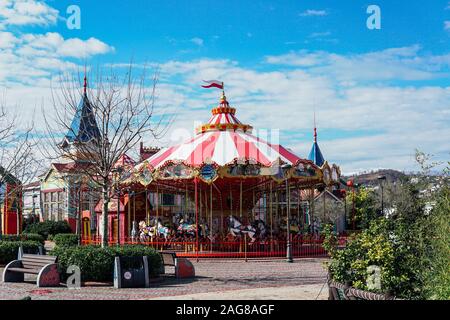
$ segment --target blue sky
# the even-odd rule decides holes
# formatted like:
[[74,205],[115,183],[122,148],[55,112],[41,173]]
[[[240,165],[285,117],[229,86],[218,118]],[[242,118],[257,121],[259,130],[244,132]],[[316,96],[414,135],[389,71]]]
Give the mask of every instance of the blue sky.
[[[450,56],[450,5],[449,1],[283,1],[167,1],[17,0],[0,0],[0,86],[5,88],[9,100],[19,104],[24,113],[47,99],[51,80],[60,72],[79,70],[85,63],[90,66],[114,64],[120,73],[120,65],[132,60],[139,66],[145,63],[158,64],[162,70],[159,91],[159,107],[169,109],[177,114],[173,128],[192,130],[194,121],[201,122],[209,118],[209,110],[217,101],[218,93],[199,89],[201,79],[219,79],[225,81],[229,101],[238,108],[238,117],[257,128],[280,129],[280,142],[306,158],[311,144],[313,114],[316,110],[320,145],[326,159],[341,165],[344,173],[381,168],[414,170],[413,155],[415,147],[435,155],[437,160],[447,160],[450,155],[450,89],[449,78]],[[67,6],[74,4],[81,8],[81,30],[68,30],[65,22]],[[377,4],[381,10],[381,30],[369,30],[366,26],[367,6]],[[168,135],[160,144],[176,143],[174,136]]]

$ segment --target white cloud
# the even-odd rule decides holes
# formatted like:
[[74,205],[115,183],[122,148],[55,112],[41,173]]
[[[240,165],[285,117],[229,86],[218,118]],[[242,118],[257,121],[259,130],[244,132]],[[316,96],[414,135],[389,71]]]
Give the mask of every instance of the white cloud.
[[355,81],[406,80],[404,81],[419,80],[426,80],[448,76],[448,68],[450,65],[450,54],[437,56],[427,55],[420,55],[421,48],[418,44],[406,47],[394,48],[369,53],[340,55],[323,51],[313,52],[306,50],[302,50],[277,56],[266,56],[266,62],[270,64],[279,65],[289,67],[310,67],[309,73],[321,74],[335,77],[343,83],[350,83]]
[[450,21],[444,21],[444,30],[450,30]]
[[8,32],[1,32],[0,30],[0,49],[9,49],[13,48],[18,41],[18,40],[12,33]]
[[37,78],[42,77],[49,78],[51,75],[62,71],[73,70],[77,68],[75,61],[68,61],[67,58],[80,59],[111,52],[115,49],[97,39],[91,38],[87,40],[83,40],[76,38],[65,39],[58,33],[51,32],[44,34],[24,34],[16,36],[8,32],[0,32],[0,48],[4,50],[0,50],[0,84],[5,81],[27,83],[33,83]]
[[312,9],[308,9],[298,15],[303,16],[324,16],[328,15],[328,12],[325,10],[318,10]]
[[315,38],[326,37],[332,34],[330,33],[332,32],[327,31],[325,32],[315,32],[310,34],[309,37],[310,38]]
[[199,46],[203,46],[204,42],[204,40],[200,38],[196,37],[193,38],[189,40],[191,41],[191,42]]
[[48,6],[45,2],[32,0],[0,0],[0,29],[4,29],[7,25],[16,25],[20,26],[29,25],[35,25],[44,26],[53,25],[57,22],[58,16],[58,10]]

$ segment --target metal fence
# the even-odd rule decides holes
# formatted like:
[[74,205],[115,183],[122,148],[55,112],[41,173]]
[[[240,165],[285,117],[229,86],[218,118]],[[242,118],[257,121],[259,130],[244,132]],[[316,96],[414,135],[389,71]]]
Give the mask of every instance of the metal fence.
[[[176,252],[177,256],[193,258],[228,258],[230,259],[237,258],[241,259],[286,257],[286,252],[287,244],[285,240],[272,240],[256,241],[252,242],[243,240],[241,241],[217,241],[203,240],[198,242],[194,240],[186,241],[140,241],[137,239],[128,238],[120,240],[120,244],[138,244],[150,246],[160,251],[169,251]],[[319,238],[306,237],[304,238],[296,238],[291,241],[291,250],[293,258],[306,257],[322,257],[328,255],[323,247],[323,239]],[[101,244],[101,238],[82,239],[82,244]],[[339,245],[344,246],[347,240],[346,236],[339,238]],[[111,240],[110,245],[118,244],[116,240]]]

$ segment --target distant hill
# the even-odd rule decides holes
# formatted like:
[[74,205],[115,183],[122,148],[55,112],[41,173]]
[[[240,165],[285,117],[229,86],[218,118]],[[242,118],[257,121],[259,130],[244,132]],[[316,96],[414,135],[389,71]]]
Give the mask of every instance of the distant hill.
[[387,182],[396,182],[403,178],[407,177],[408,175],[400,171],[395,170],[391,169],[380,169],[380,170],[348,176],[342,177],[346,180],[350,179],[354,179],[354,182],[363,185],[369,186],[378,185],[379,183],[378,176],[385,176]]

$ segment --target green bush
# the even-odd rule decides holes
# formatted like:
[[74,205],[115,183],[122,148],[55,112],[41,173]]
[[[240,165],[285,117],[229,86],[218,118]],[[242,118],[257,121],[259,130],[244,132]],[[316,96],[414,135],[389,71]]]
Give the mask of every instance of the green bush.
[[23,233],[20,235],[2,235],[1,240],[4,241],[35,241],[40,243],[43,245],[45,242],[44,237],[39,234],[29,233]]
[[431,268],[428,268],[426,273],[425,288],[430,299],[450,300],[450,255],[449,251],[450,245],[450,188],[446,186],[440,192],[435,206],[431,212],[427,229],[430,234],[431,240],[427,251],[427,255]]
[[384,227],[382,220],[372,222],[370,227],[351,239],[343,250],[336,249],[336,245],[335,236],[328,233],[325,238],[324,247],[330,253],[332,260],[328,265],[328,269],[334,280],[343,283],[349,282],[355,288],[376,292],[378,291],[367,286],[367,281],[368,275],[367,268],[373,265],[379,267],[381,271],[381,286],[382,290],[377,292],[380,293],[393,289],[398,281],[404,281],[405,277],[396,273],[392,268],[395,258],[393,245],[382,230]]
[[12,261],[12,260],[16,260],[19,248],[22,244],[23,249],[25,253],[38,253],[39,249],[40,243],[35,241],[0,241],[0,264],[6,264]]
[[78,244],[79,236],[75,234],[56,234],[53,238],[53,240],[57,246],[77,246]]
[[404,182],[398,186],[392,198],[392,208],[396,209],[387,217],[380,217],[371,221],[368,228],[351,238],[344,249],[338,250],[335,246],[334,236],[328,232],[324,246],[330,254],[331,258],[328,269],[334,280],[343,283],[348,282],[352,286],[357,288],[376,292],[374,288],[369,288],[369,266],[375,266],[380,267],[381,293],[388,291],[399,298],[410,299],[424,299],[428,297],[425,288],[427,270],[434,267],[429,260],[431,252],[430,243],[433,237],[431,231],[434,227],[428,223],[430,215],[425,214],[424,198],[420,196],[420,187],[409,182]]
[[158,276],[161,265],[161,259],[159,253],[152,248],[140,245],[128,245],[117,247],[110,247],[102,248],[99,246],[87,245],[89,246],[71,246],[55,247],[49,254],[58,256],[58,260],[60,269],[64,273],[70,265],[76,265],[80,267],[82,281],[113,281],[114,260],[115,256],[128,257],[135,257],[148,256],[150,276],[153,277]]
[[22,233],[21,238],[22,241],[35,241],[40,243],[43,245],[44,245],[45,241],[44,237],[42,235],[35,233]]
[[21,240],[20,236],[16,235],[12,235],[6,234],[4,235],[2,235],[1,238],[2,241],[19,241]]
[[67,221],[54,221],[48,220],[46,221],[32,224],[28,225],[24,231],[24,233],[36,233],[42,235],[46,240],[49,235],[54,235],[63,233],[64,234],[69,233],[73,233]]

